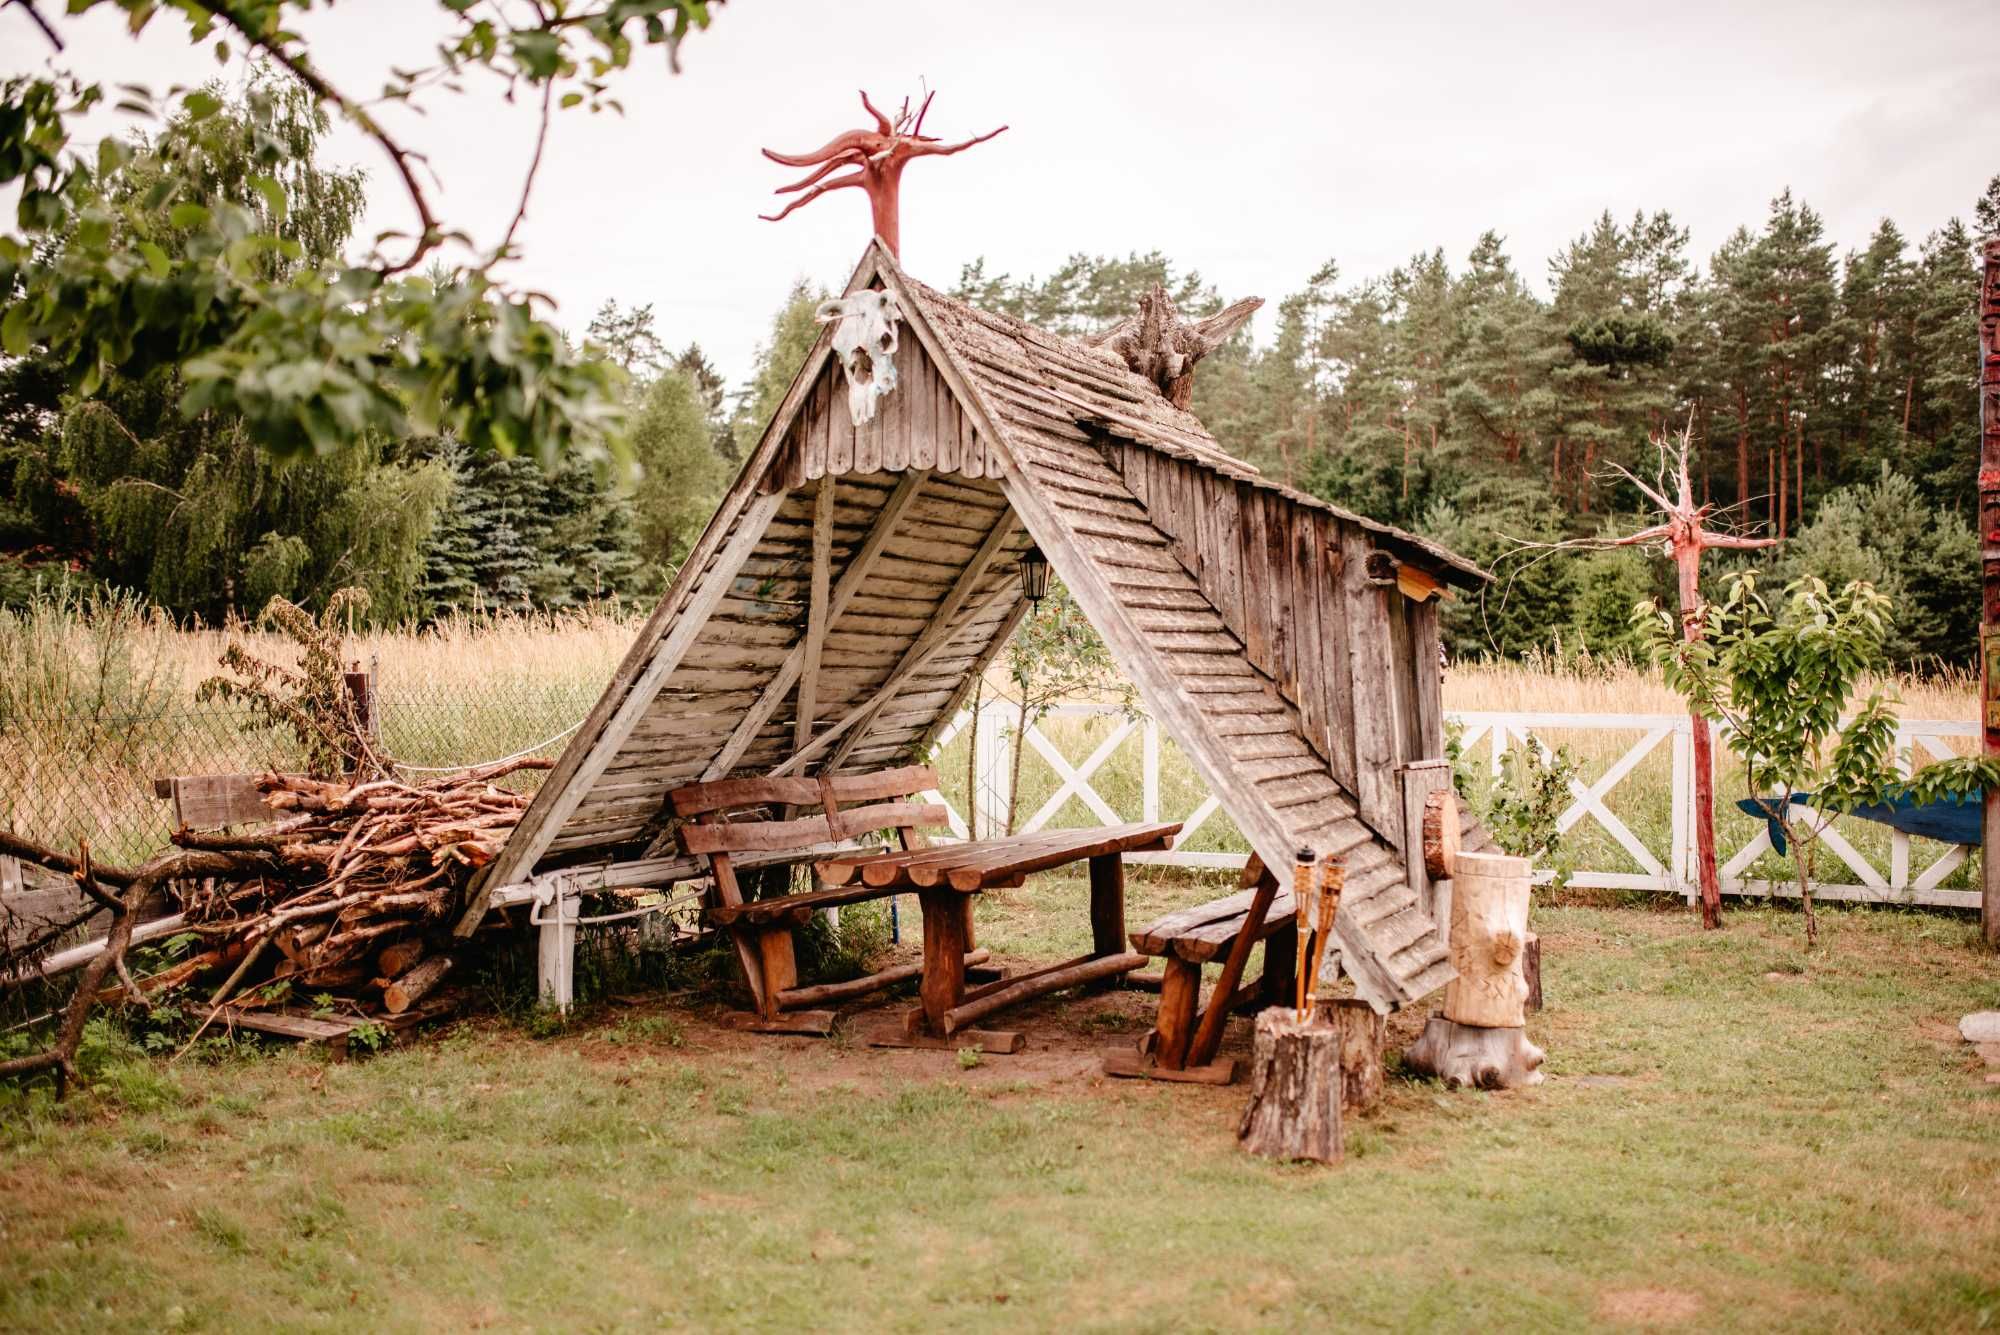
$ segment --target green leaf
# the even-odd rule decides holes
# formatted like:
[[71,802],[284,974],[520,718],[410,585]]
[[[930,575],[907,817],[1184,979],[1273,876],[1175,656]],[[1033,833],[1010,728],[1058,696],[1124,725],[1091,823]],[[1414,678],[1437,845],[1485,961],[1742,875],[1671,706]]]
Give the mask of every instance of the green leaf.
[[9,356],[22,357],[28,355],[31,350],[29,334],[29,310],[27,301],[16,301],[7,307],[4,317],[0,317],[0,346]]
[[272,177],[261,175],[253,175],[248,178],[248,183],[264,201],[274,218],[283,219],[286,213],[287,203],[285,191],[279,182]]
[[176,228],[191,230],[202,226],[209,221],[210,215],[208,208],[195,203],[184,201],[174,206],[170,211],[168,217],[169,223]]
[[190,118],[196,121],[204,120],[212,116],[221,109],[222,103],[220,99],[205,90],[198,89],[187,94],[182,100],[183,106]]
[[137,248],[146,261],[149,271],[157,278],[166,278],[171,270],[171,262],[165,251],[156,243],[149,241],[139,241]]

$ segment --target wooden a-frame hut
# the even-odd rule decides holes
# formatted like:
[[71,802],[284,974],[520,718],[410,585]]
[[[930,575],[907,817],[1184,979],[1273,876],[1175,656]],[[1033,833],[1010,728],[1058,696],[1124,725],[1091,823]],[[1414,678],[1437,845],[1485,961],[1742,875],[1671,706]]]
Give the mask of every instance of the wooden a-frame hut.
[[846,291],[886,290],[903,313],[896,382],[870,423],[854,426],[828,326],[690,557],[497,859],[485,869],[459,930],[470,933],[490,904],[522,901],[557,877],[574,887],[662,884],[702,874],[671,843],[666,793],[680,784],[731,776],[826,775],[879,768],[925,752],[1025,612],[1018,558],[1037,546],[1071,591],[1152,714],[1176,741],[1267,866],[1286,867],[1301,846],[1347,861],[1335,943],[1359,995],[1385,1010],[1422,998],[1452,976],[1417,846],[1424,795],[1449,781],[1444,759],[1437,602],[1449,586],[1478,587],[1486,573],[1432,543],[1277,485],[1222,450],[1197,419],[1116,356],[971,307],[910,279],[879,239],[868,245]]

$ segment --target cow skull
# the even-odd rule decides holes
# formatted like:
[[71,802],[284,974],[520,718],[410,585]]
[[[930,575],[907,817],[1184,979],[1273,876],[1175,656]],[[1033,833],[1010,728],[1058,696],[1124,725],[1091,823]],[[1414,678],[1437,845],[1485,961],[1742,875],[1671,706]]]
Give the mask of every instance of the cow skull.
[[877,290],[863,290],[820,303],[815,316],[821,324],[834,323],[832,346],[848,380],[850,417],[856,428],[874,419],[878,400],[897,388],[897,372],[894,358],[898,344],[898,326],[904,315],[894,294]]

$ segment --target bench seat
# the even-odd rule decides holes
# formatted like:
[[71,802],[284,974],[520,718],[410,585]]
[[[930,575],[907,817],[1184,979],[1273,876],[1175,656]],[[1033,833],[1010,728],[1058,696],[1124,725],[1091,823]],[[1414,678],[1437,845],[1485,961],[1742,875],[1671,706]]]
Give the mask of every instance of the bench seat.
[[[1172,956],[1197,965],[1226,957],[1244,928],[1256,891],[1248,890],[1170,913],[1129,936],[1134,951],[1156,957]],[[1276,893],[1251,940],[1260,941],[1294,923],[1296,905],[1293,894],[1288,890]]]

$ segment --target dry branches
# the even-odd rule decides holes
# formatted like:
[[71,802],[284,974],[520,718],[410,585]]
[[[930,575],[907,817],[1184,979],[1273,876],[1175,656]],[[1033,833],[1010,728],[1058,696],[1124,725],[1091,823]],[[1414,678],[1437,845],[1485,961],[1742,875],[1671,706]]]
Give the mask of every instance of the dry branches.
[[[0,1064],[0,1077],[54,1070],[59,1094],[68,1082],[90,1008],[99,1001],[137,1002],[209,976],[222,978],[209,998],[206,1025],[228,1006],[245,1009],[277,1004],[296,987],[357,993],[356,1008],[382,1001],[393,1013],[409,1005],[449,972],[428,958],[427,934],[453,910],[468,874],[494,858],[531,799],[494,782],[518,770],[549,768],[546,759],[519,758],[419,784],[379,779],[355,783],[267,773],[256,782],[276,820],[268,830],[243,833],[176,832],[175,845],[135,872],[102,868],[0,832],[0,850],[87,880],[114,917],[103,949],[88,962],[49,1050]],[[178,899],[187,932],[201,943],[195,953],[144,982],[133,981],[124,960],[139,914],[158,890]],[[115,897],[96,888],[105,882],[123,888]]]

